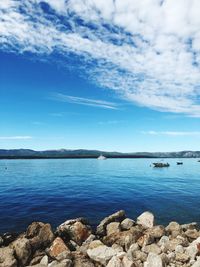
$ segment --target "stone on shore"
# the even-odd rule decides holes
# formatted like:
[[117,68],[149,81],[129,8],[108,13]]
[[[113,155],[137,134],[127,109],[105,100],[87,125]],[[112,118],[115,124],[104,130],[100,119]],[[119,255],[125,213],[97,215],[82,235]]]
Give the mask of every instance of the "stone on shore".
[[130,230],[133,225],[134,227],[135,221],[134,220],[127,218],[123,220],[120,225],[121,225],[121,229],[124,230]]
[[142,225],[142,227],[146,229],[151,228],[154,226],[154,215],[150,212],[147,211],[147,212],[142,213],[137,219],[137,224]]
[[88,256],[94,261],[101,263],[104,267],[112,257],[117,255],[117,251],[110,247],[103,245],[97,247],[92,249],[88,249],[87,252]]
[[11,245],[14,250],[16,257],[20,265],[26,265],[28,262],[32,253],[32,250],[30,242],[27,238],[23,237],[22,237],[20,238],[19,238],[12,243],[12,245]]
[[106,227],[109,223],[114,222],[120,222],[124,220],[125,218],[125,211],[123,210],[121,210],[103,219],[97,227],[96,232],[96,234],[102,236],[106,234]]
[[161,256],[153,253],[149,253],[149,254],[145,263],[144,262],[144,267],[163,267],[162,259]]
[[14,256],[14,250],[12,248],[8,247],[3,247],[5,248],[0,248],[0,266],[3,267],[16,267],[18,266],[17,261]]
[[63,240],[59,237],[57,237],[53,242],[48,252],[51,257],[53,258],[57,258],[60,254],[64,252],[70,254],[71,252],[65,244]]
[[38,249],[45,248],[53,241],[54,237],[50,224],[45,224],[41,222],[33,222],[28,228],[26,232],[26,238],[30,240],[30,243],[32,247],[34,250]]
[[92,231],[90,226],[88,225],[86,220],[82,218],[78,218],[78,219],[69,220],[65,222],[58,227],[56,231],[57,235],[58,235],[66,241],[69,241],[70,239],[77,243],[79,245],[80,245],[91,235]]

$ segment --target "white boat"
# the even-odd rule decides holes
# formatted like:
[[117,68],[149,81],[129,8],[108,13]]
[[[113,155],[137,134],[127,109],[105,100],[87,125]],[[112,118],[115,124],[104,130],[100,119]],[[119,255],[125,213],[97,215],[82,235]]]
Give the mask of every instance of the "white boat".
[[106,160],[107,158],[105,156],[101,155],[96,159],[101,160]]

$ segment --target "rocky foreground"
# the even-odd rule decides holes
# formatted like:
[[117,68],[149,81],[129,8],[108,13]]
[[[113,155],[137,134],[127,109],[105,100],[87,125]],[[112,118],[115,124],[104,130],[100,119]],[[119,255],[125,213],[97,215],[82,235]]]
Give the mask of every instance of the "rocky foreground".
[[195,267],[200,267],[200,232],[196,223],[181,225],[176,222],[172,222],[166,227],[159,225],[154,226],[154,218],[153,214],[149,212],[145,212],[138,217],[136,221],[125,217],[125,211],[119,211],[102,220],[94,231],[84,218],[80,218],[69,220],[58,226],[54,233],[50,225],[39,222],[34,222],[27,228],[26,232],[18,236],[6,234],[0,237],[0,267],[21,267],[25,266],[46,267],[143,267],[180,267],[190,266]]

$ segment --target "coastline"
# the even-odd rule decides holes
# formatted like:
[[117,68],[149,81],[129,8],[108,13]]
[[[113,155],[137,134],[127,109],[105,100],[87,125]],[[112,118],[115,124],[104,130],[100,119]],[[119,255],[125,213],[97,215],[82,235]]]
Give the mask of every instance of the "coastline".
[[0,237],[0,267],[22,267],[26,266],[45,267],[101,267],[105,266],[110,267],[187,267],[200,267],[200,232],[197,223],[181,224],[172,221],[165,227],[161,225],[156,225],[154,215],[150,212],[145,212],[135,219],[127,218],[124,211],[121,210],[103,219],[94,230],[86,219],[82,218],[71,219],[58,226],[54,231],[49,223],[35,222],[28,226],[26,231],[18,235],[6,233]]

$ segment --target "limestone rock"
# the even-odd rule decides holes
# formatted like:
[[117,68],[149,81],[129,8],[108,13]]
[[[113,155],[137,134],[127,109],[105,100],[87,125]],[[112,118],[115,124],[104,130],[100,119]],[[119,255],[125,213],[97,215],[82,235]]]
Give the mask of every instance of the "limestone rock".
[[95,248],[91,249],[88,249],[87,252],[88,256],[93,260],[100,263],[104,266],[105,266],[112,257],[117,255],[117,250],[116,252],[113,248],[103,245],[104,246],[99,246]]
[[107,267],[123,267],[121,260],[116,256],[112,257],[111,259],[106,266]]
[[41,222],[33,222],[28,228],[26,232],[26,238],[30,240],[30,243],[34,250],[41,248],[45,248],[53,241],[54,237],[50,224],[45,224]]
[[127,218],[125,219],[121,222],[121,229],[124,230],[128,230],[133,226],[134,226],[135,223],[134,220]]
[[185,233],[186,237],[188,237],[190,239],[196,239],[200,236],[199,232],[195,229],[188,229]]
[[141,225],[145,228],[147,229],[148,228],[152,228],[154,225],[154,215],[150,212],[147,211],[147,212],[142,213],[137,219],[137,224]]
[[17,267],[17,261],[14,256],[14,250],[12,248],[8,247],[3,247],[5,248],[0,248],[0,266],[3,267]]
[[162,252],[160,247],[156,244],[151,244],[149,245],[148,245],[143,248],[142,247],[142,251],[148,254],[151,253],[158,254],[156,255],[161,254],[161,252]]
[[106,227],[109,223],[114,222],[120,222],[125,219],[125,211],[121,210],[103,219],[97,227],[96,234],[102,236],[106,234]]
[[177,259],[175,260],[183,263],[187,263],[185,262],[189,261],[189,256],[185,253],[177,253],[174,255],[176,255],[175,259]]
[[72,267],[73,265],[71,260],[67,259],[64,260],[60,262],[58,261],[54,261],[49,264],[48,263],[48,267]]
[[153,253],[149,253],[148,258],[147,256],[147,260],[144,264],[144,267],[163,267],[162,259],[160,255],[157,255]]
[[125,267],[135,267],[135,265],[133,261],[131,260],[126,256],[124,256],[122,260],[122,266]]
[[106,228],[107,232],[107,235],[111,235],[111,234],[120,232],[120,223],[118,222],[111,222],[113,223],[109,223]]
[[165,235],[165,230],[164,226],[160,225],[156,226],[155,226],[151,228],[150,228],[144,232],[147,233],[145,234],[149,234],[152,238],[158,239]]
[[166,232],[167,230],[170,234],[175,231],[176,231],[180,232],[181,230],[181,226],[176,222],[170,222],[168,226],[166,228]]
[[66,252],[70,254],[70,250],[68,248],[65,244],[63,240],[59,237],[57,237],[53,242],[50,248],[49,249],[49,255],[53,258],[59,257],[58,256],[58,255],[64,252]]
[[15,252],[16,257],[21,265],[26,265],[28,262],[32,253],[32,249],[30,243],[30,242],[27,238],[23,237],[19,238],[12,243],[12,245],[11,245]]

